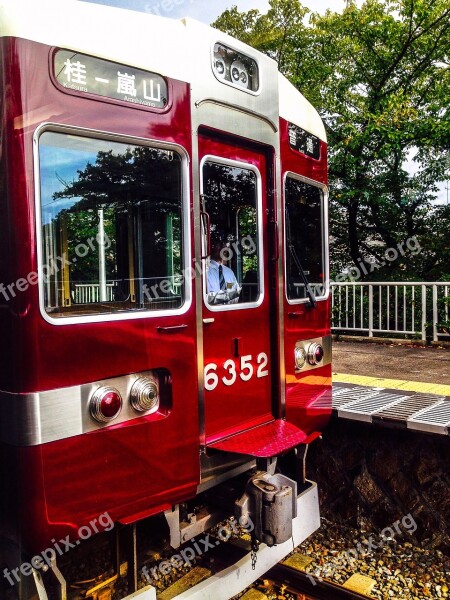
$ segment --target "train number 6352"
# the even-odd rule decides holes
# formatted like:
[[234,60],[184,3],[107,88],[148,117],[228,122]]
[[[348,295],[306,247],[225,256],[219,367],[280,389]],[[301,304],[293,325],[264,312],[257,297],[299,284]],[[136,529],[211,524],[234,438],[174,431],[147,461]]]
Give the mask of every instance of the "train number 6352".
[[234,385],[238,378],[245,382],[249,381],[254,376],[256,368],[256,378],[262,378],[268,376],[270,371],[267,369],[268,361],[268,357],[266,353],[259,353],[256,360],[257,368],[252,363],[253,359],[253,355],[247,355],[240,357],[239,372],[236,363],[233,359],[229,359],[224,362],[222,368],[225,373],[221,378],[218,372],[219,366],[213,362],[205,366],[204,373],[204,386],[207,391],[212,391],[218,386],[220,379],[224,385],[229,386]]

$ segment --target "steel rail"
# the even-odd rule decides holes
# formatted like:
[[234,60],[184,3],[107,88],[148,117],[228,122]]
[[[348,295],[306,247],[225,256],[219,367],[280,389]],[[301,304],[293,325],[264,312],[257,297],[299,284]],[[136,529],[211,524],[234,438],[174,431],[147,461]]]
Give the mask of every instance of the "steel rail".
[[368,596],[357,593],[332,582],[315,580],[315,586],[308,575],[291,567],[282,564],[278,564],[267,572],[265,577],[292,588],[296,591],[312,597],[316,600],[367,600]]

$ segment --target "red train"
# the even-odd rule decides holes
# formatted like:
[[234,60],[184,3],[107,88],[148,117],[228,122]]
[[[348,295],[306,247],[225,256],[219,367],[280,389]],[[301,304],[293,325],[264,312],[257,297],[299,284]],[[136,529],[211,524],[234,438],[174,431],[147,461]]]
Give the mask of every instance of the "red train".
[[[281,74],[273,60],[223,33],[189,19],[179,21],[80,2],[0,0],[1,149],[0,158],[0,420],[2,468],[0,561],[2,598],[20,600],[72,597],[70,582],[57,566],[66,555],[78,552],[87,537],[92,547],[102,538],[129,548],[127,598],[140,587],[137,541],[142,524],[163,523],[175,549],[230,515],[251,526],[257,566],[252,571],[248,556],[213,581],[202,583],[190,598],[230,598],[293,548],[319,526],[317,488],[304,475],[305,450],[326,424],[331,412],[331,363],[327,223],[327,147],[324,127],[316,111]],[[142,600],[154,597],[153,586],[140,589]]]

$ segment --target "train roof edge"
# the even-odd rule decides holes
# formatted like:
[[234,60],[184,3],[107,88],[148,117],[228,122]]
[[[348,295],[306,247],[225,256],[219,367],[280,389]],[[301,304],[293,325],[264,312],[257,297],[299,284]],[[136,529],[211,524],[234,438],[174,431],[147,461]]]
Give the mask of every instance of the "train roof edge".
[[[277,70],[276,63],[271,58],[238,40],[192,18],[174,19],[151,14],[76,0],[0,0],[0,37],[16,37],[97,56],[112,61],[159,73],[177,80],[193,83],[198,73],[195,67],[195,54],[192,58],[192,68],[186,68],[186,60],[180,60],[180,51],[185,58],[197,46],[196,39],[199,29],[204,29],[205,38],[231,44],[233,49],[246,53],[273,72]],[[303,128],[326,142],[326,135],[323,123],[318,113],[300,92],[282,75],[278,73],[278,81],[274,82],[274,92],[277,85],[279,92],[279,116]],[[99,29],[103,20],[108,34],[99,35]],[[174,40],[172,47],[166,43],[168,39]],[[166,48],[164,52],[157,51],[162,47]],[[150,22],[156,25],[150,29]]]
[[322,141],[327,142],[326,130],[320,115],[310,102],[304,97],[286,77],[279,73],[279,89],[280,117],[290,122],[300,126],[321,139]]

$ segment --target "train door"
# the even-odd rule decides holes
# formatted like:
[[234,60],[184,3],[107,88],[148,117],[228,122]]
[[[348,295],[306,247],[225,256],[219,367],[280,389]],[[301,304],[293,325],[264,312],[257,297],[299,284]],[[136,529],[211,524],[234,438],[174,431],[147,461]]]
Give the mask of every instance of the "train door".
[[230,435],[273,420],[273,403],[272,380],[275,376],[277,357],[272,322],[276,324],[276,310],[270,284],[274,276],[271,271],[275,267],[268,238],[272,209],[269,198],[268,158],[265,154],[200,136],[200,174],[203,269],[203,306],[202,310],[204,355],[204,430],[206,443],[212,443]]

